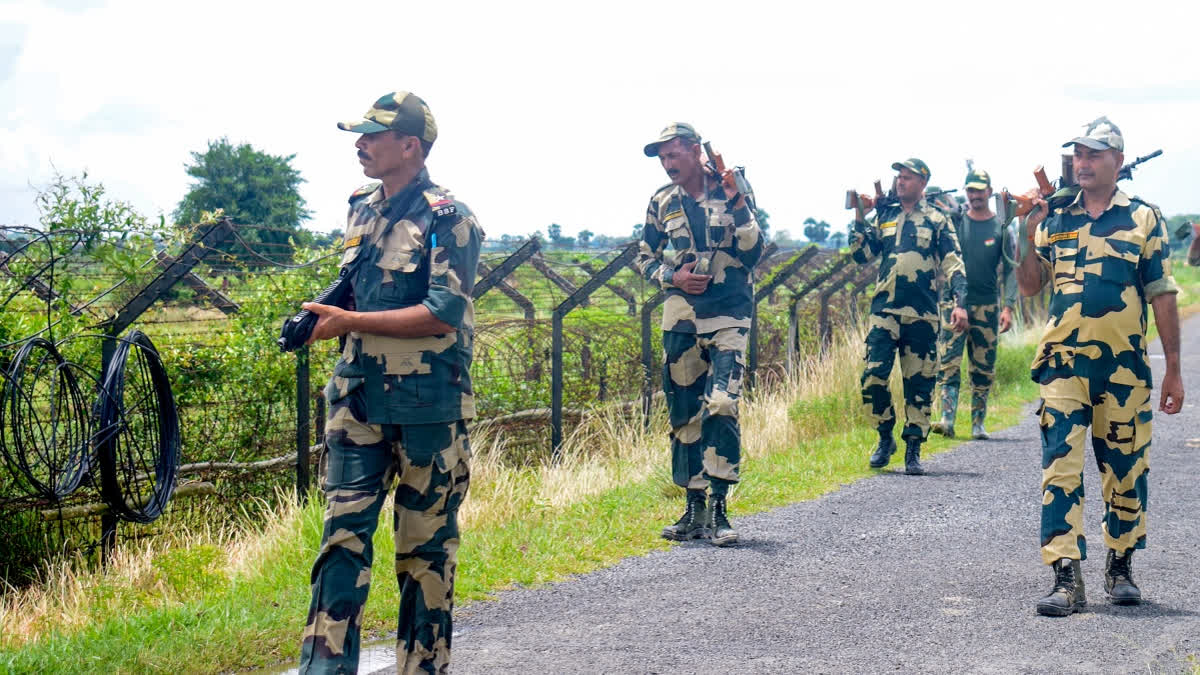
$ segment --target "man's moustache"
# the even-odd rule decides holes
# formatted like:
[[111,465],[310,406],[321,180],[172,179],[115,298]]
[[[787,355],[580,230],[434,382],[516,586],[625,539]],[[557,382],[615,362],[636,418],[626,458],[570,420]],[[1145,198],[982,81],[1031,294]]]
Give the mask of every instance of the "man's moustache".
[[366,160],[370,159],[369,154],[368,156],[365,152],[359,151],[356,155],[361,159]]

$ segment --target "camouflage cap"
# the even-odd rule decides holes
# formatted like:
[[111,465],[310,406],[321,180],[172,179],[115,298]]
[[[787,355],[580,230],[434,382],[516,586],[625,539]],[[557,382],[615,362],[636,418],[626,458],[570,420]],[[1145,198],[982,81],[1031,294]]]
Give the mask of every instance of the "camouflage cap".
[[1063,148],[1078,144],[1096,150],[1114,149],[1118,151],[1123,151],[1124,147],[1123,137],[1119,128],[1105,116],[1101,116],[1085,126],[1085,131],[1083,135],[1075,138],[1063,144]]
[[387,130],[395,130],[407,135],[416,136],[429,143],[433,143],[437,136],[437,126],[428,106],[420,97],[405,91],[398,91],[388,93],[379,98],[367,112],[363,114],[363,119],[338,123],[337,128],[356,133],[375,133]]
[[985,171],[977,169],[972,169],[967,175],[965,181],[965,188],[970,189],[985,190],[991,187],[991,182],[989,174]]
[[910,158],[906,160],[895,162],[891,165],[892,169],[898,171],[906,168],[922,176],[927,180],[931,177],[931,173],[926,163],[917,158]]
[[701,138],[692,125],[686,123],[678,122],[669,125],[663,129],[658,139],[644,146],[644,152],[647,157],[656,157],[660,145],[676,138],[683,138],[691,140],[697,143],[701,142]]

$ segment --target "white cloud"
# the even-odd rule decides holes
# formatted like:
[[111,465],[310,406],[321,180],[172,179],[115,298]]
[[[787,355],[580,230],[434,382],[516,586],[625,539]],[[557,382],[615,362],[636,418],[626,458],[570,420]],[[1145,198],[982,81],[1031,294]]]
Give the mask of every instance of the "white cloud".
[[808,216],[844,225],[843,192],[889,178],[891,161],[917,154],[929,163],[939,186],[958,187],[970,156],[1002,185],[1025,190],[1038,163],[1057,175],[1059,145],[1086,121],[1105,113],[1125,130],[1131,155],[1163,147],[1165,154],[1141,170],[1132,188],[1173,212],[1200,211],[1200,197],[1186,179],[1200,159],[1195,120],[1200,119],[1200,88],[1190,47],[1195,5],[1092,3],[1016,3],[970,7],[947,2],[917,5],[848,3],[814,9],[800,3],[614,2],[599,4],[450,2],[343,7],[220,0],[208,3],[132,2],[47,4],[18,1],[4,10],[20,49],[0,89],[0,222],[29,222],[35,217],[29,183],[45,183],[52,163],[67,174],[83,170],[150,214],[171,211],[189,186],[183,165],[210,140],[224,136],[274,154],[294,154],[315,229],[340,227],[348,194],[363,181],[349,134],[335,130],[335,121],[362,113],[379,94],[394,88],[416,91],[430,103],[442,132],[429,163],[434,179],[451,188],[479,214],[489,234],[526,233],[557,221],[566,230],[625,235],[642,217],[649,194],[666,180],[656,162],[641,155],[641,146],[672,120],[692,121],[733,163],[744,164],[773,225],[797,233]]

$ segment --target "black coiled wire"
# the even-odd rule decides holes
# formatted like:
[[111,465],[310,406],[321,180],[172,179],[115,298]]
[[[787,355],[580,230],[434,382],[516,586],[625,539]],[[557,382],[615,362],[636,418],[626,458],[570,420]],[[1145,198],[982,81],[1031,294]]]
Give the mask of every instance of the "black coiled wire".
[[0,451],[15,482],[24,491],[57,502],[68,496],[79,487],[92,465],[91,410],[76,377],[78,367],[65,361],[54,344],[40,336],[25,341],[12,360],[4,384],[3,397],[0,401]]
[[105,373],[96,406],[97,430],[95,434],[101,496],[112,511],[124,520],[141,523],[152,522],[163,512],[175,488],[181,445],[178,414],[166,370],[151,339],[136,329],[118,343]]

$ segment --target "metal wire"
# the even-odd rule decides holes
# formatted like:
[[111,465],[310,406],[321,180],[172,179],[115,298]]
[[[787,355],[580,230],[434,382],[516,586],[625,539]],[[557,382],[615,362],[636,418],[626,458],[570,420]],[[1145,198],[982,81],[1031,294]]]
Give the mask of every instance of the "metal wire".
[[143,332],[135,330],[118,343],[106,372],[97,406],[100,427],[104,430],[98,444],[101,496],[112,511],[125,520],[141,523],[151,522],[161,515],[174,491],[180,456],[181,439],[178,414],[165,368],[151,340]]
[[0,401],[0,451],[14,480],[32,495],[58,501],[68,496],[79,487],[91,464],[90,438],[91,412],[78,381],[79,367],[64,360],[53,343],[38,336],[27,341],[13,358],[5,379],[3,397]]

